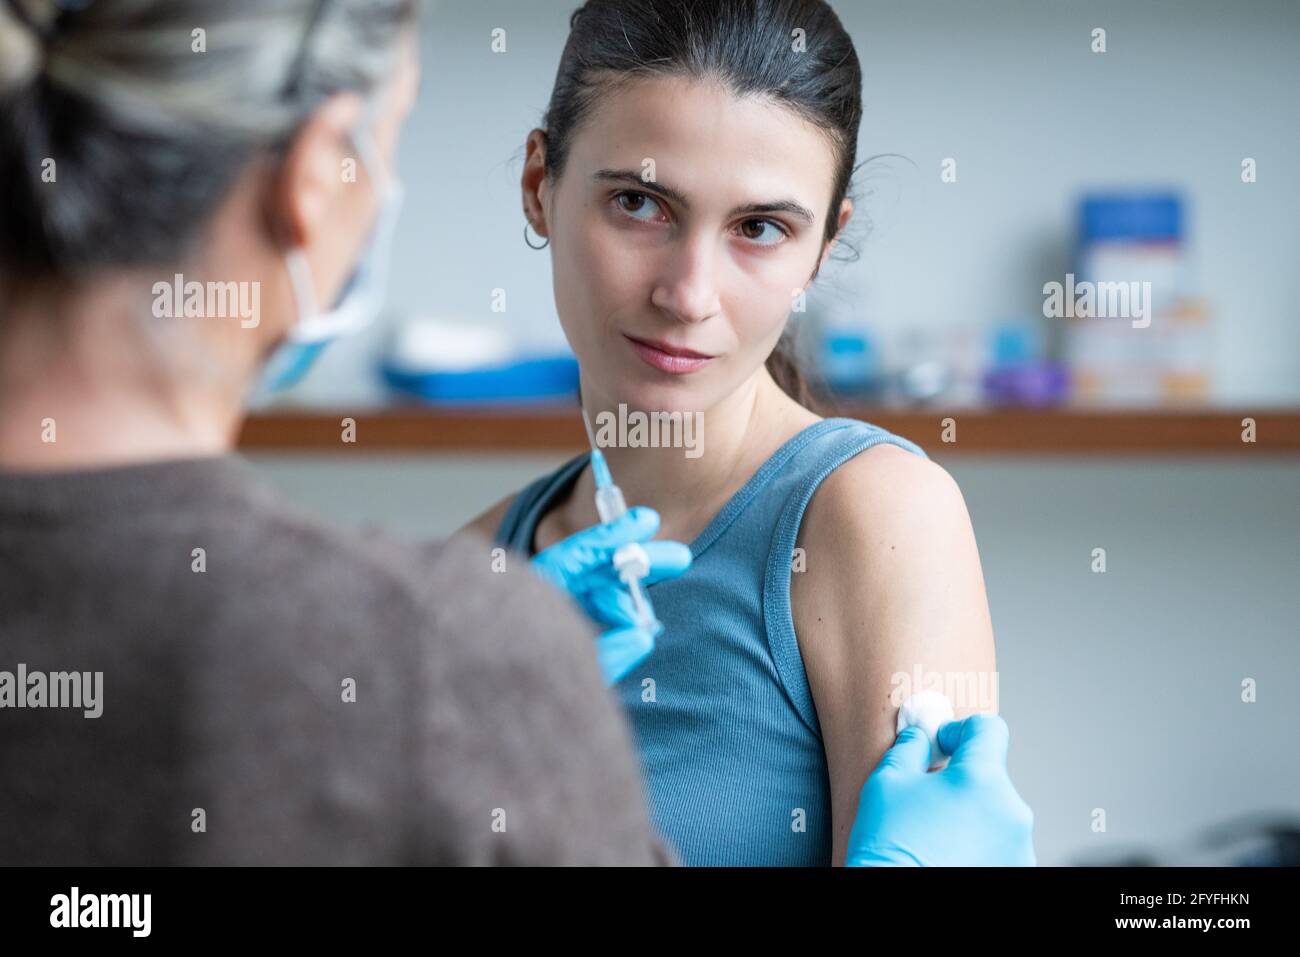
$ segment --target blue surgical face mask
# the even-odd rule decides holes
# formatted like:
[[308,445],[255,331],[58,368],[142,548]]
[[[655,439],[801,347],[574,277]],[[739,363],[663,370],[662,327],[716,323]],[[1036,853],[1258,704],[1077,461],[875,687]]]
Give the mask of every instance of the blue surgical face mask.
[[351,136],[372,184],[382,183],[380,209],[376,222],[354,271],[344,285],[335,306],[323,312],[318,309],[310,267],[301,248],[293,248],[286,253],[286,264],[297,308],[298,316],[285,341],[274,352],[263,369],[256,391],[259,395],[268,395],[290,387],[301,379],[330,342],[366,327],[376,318],[384,303],[393,237],[403,198],[403,188],[394,176],[384,176],[383,165],[374,142],[366,127],[358,127]]

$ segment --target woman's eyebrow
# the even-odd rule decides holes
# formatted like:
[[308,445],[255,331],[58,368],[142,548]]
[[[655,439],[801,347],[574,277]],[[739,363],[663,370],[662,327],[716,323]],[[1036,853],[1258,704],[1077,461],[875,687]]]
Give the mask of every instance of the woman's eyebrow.
[[[622,183],[636,189],[660,193],[684,209],[689,209],[690,204],[683,194],[663,182],[655,180],[644,180],[640,174],[633,170],[602,169],[593,174],[593,180]],[[747,204],[733,209],[728,213],[728,217],[779,212],[789,213],[803,220],[810,226],[815,222],[815,216],[808,208],[793,200],[786,199],[771,202]]]
[[781,200],[767,203],[750,204],[733,209],[728,216],[748,215],[778,212],[784,212],[789,213],[805,221],[806,225],[812,225],[815,221],[815,215],[804,206],[792,200]]

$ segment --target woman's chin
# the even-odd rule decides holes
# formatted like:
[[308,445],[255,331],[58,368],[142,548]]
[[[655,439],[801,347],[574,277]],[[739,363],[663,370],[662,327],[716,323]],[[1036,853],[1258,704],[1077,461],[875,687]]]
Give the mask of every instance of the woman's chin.
[[622,381],[608,392],[615,397],[616,403],[624,405],[630,410],[694,413],[703,411],[707,406],[706,391],[685,381],[674,381],[649,383]]

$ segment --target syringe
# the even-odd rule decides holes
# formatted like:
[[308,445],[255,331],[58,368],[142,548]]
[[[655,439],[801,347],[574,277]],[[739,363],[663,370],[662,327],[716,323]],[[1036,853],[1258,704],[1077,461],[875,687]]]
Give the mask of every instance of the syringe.
[[[660,627],[641,582],[649,571],[649,557],[640,543],[630,542],[619,547],[614,553],[613,563],[619,578],[629,590],[636,616],[637,625],[655,632]],[[596,487],[595,498],[596,509],[602,523],[608,523],[628,512],[621,489],[614,483],[606,461],[596,443],[584,408],[583,414],[591,444],[591,466]]]

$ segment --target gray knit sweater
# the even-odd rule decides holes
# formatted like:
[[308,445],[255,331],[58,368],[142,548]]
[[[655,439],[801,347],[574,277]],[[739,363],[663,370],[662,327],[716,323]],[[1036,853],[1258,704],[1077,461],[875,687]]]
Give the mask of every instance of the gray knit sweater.
[[232,457],[51,474],[0,473],[0,864],[467,864],[670,863],[674,858],[652,831],[627,723],[599,678],[589,624],[511,555],[504,572],[493,571],[492,545],[472,539],[416,549],[376,536],[343,535],[292,511]]

